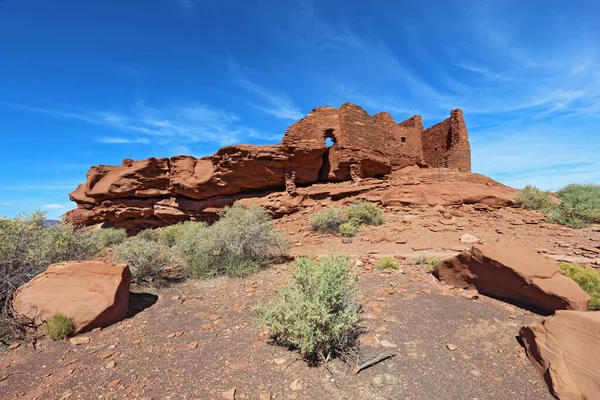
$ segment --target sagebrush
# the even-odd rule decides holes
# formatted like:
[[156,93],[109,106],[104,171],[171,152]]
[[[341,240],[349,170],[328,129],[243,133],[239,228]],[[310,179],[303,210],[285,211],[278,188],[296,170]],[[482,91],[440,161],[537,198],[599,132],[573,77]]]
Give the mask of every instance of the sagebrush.
[[76,330],[76,326],[71,318],[61,313],[56,313],[45,322],[41,327],[43,333],[48,337],[54,340],[63,340],[68,338],[74,335]]
[[123,243],[127,238],[127,232],[123,229],[107,228],[103,228],[97,230],[92,233],[92,239],[97,245],[101,249],[105,247],[111,247]]
[[594,184],[572,184],[566,186],[557,192],[557,197],[561,200],[561,204],[555,205],[546,211],[549,222],[557,223],[575,228],[581,228],[593,223],[600,223],[600,185]]
[[296,270],[291,280],[279,293],[279,301],[269,306],[256,308],[262,324],[268,328],[277,343],[298,350],[309,362],[316,363],[346,352],[355,347],[360,328],[360,305],[358,301],[359,296],[356,284],[357,277],[352,273],[349,264],[349,257],[344,255],[331,255],[319,261],[301,257],[296,261]]
[[379,209],[377,205],[367,201],[361,200],[357,201],[350,205],[347,212],[348,216],[348,220],[360,226],[361,224],[374,225],[382,225],[385,221],[384,213]]
[[600,223],[600,185],[594,184],[570,184],[558,191],[556,195],[560,202],[554,200],[549,192],[545,192],[533,186],[528,185],[527,187],[515,195],[514,200],[521,207],[531,210],[541,210],[546,216],[548,222],[555,223],[575,228],[582,228],[593,223]]
[[352,237],[356,235],[361,225],[380,225],[384,223],[385,219],[383,211],[376,206],[378,205],[363,200],[359,200],[350,205],[346,211],[335,207],[333,205],[313,215],[309,221],[309,226],[311,230],[321,233],[329,233],[336,234],[340,233],[345,237]]
[[115,256],[116,261],[128,264],[133,278],[137,280],[147,278],[163,278],[171,260],[171,253],[169,248],[159,243],[151,242],[144,239],[136,237],[126,241],[114,248]]
[[600,273],[592,268],[586,268],[576,264],[571,264],[565,263],[560,265],[564,274],[574,280],[590,297],[590,301],[589,310],[600,310]]
[[524,189],[521,190],[513,196],[513,199],[518,206],[530,210],[545,210],[555,205],[555,204],[550,193],[551,192],[543,191],[536,187],[531,185],[527,185]]
[[175,251],[187,276],[192,277],[210,277],[224,275],[231,277],[239,277],[260,270],[285,257],[289,248],[289,244],[281,232],[274,228],[269,214],[264,208],[254,205],[247,208],[236,205],[219,213],[220,219],[210,226],[198,223],[191,224],[181,234],[176,241]]
[[309,225],[310,229],[316,232],[323,233],[339,233],[340,229],[340,226],[343,222],[341,210],[333,206],[330,206],[325,209],[316,213],[311,217],[309,221]]

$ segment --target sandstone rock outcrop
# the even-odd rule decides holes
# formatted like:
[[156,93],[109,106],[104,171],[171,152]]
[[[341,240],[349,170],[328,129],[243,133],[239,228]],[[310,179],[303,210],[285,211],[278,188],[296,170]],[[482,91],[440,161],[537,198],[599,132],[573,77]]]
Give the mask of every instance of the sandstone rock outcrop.
[[600,312],[557,311],[555,315],[547,318],[541,323],[524,327],[520,331],[520,335],[528,356],[545,380],[553,394],[561,400],[586,400],[599,399],[600,393]]
[[91,261],[83,262],[70,262],[51,265],[46,270],[18,289],[14,295],[13,305],[16,312],[34,320],[39,323],[46,320],[56,313],[60,312],[72,318],[76,325],[78,332],[83,332],[99,327],[105,327],[123,319],[127,316],[129,301],[129,288],[131,280],[131,274],[127,265],[112,265]]
[[[191,219],[210,220],[215,218],[215,211],[244,198],[263,198],[272,193],[285,190],[290,204],[295,205],[302,201],[302,188],[318,183],[347,181],[356,184],[366,179],[388,177],[395,172],[408,168],[431,167],[466,173],[470,172],[470,148],[462,111],[455,109],[447,120],[424,131],[421,117],[416,116],[397,124],[390,114],[382,112],[372,116],[358,106],[346,103],[338,108],[321,107],[314,110],[287,130],[280,145],[272,146],[237,145],[222,148],[215,155],[198,159],[190,156],[178,156],[170,158],[152,158],[140,161],[125,159],[121,166],[94,166],[89,170],[85,184],[81,185],[69,196],[78,206],[66,215],[74,224],[91,225],[102,223],[135,231],[149,227],[158,227]],[[445,204],[454,204],[469,196],[467,188],[457,195],[443,190],[435,201],[441,200]],[[486,195],[472,188],[476,192],[472,199],[484,199]],[[427,194],[419,192],[414,195],[430,202]],[[401,192],[391,198],[406,198],[406,194]],[[332,145],[328,147],[325,139],[331,139]],[[287,212],[274,210],[276,215]]]
[[536,252],[511,239],[501,238],[496,243],[476,245],[454,257],[438,263],[434,269],[435,277],[449,284],[466,289],[477,289],[480,293],[493,297],[532,307],[543,312],[552,313],[558,310],[569,310],[584,311],[588,309],[590,298],[574,281],[563,275],[557,263],[540,255]]

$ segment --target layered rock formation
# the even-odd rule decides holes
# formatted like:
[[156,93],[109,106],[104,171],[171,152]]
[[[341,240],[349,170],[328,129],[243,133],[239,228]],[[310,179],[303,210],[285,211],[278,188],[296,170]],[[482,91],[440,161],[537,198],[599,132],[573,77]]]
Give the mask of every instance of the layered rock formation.
[[[470,147],[462,110],[453,110],[450,118],[426,130],[423,129],[421,117],[416,116],[397,124],[389,113],[381,113],[371,116],[360,107],[345,102],[340,108],[322,107],[314,110],[287,130],[280,145],[272,146],[241,145],[224,147],[213,156],[200,158],[184,156],[136,161],[125,159],[121,166],[95,166],[88,171],[86,183],[79,186],[69,197],[79,206],[66,216],[77,225],[91,225],[102,223],[135,231],[145,228],[163,226],[190,219],[203,220],[214,220],[216,211],[241,199],[250,198],[264,199],[275,192],[281,191],[286,204],[271,208],[275,215],[293,212],[306,197],[305,187],[321,182],[351,182],[356,184],[369,178],[381,178],[410,167],[427,168],[441,168],[468,173],[470,169]],[[334,144],[328,147],[325,140],[329,138]],[[356,195],[357,189],[346,191]],[[453,201],[462,201],[458,195]]]

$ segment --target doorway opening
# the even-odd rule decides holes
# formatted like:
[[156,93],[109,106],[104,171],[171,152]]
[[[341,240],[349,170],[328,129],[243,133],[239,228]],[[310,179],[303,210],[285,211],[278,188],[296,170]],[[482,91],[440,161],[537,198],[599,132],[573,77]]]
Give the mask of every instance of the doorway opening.
[[327,149],[324,153],[322,157],[322,165],[319,172],[319,179],[323,181],[327,181],[331,167],[329,159],[331,149],[335,145],[336,139],[334,133],[334,129],[329,128],[324,130],[324,138]]

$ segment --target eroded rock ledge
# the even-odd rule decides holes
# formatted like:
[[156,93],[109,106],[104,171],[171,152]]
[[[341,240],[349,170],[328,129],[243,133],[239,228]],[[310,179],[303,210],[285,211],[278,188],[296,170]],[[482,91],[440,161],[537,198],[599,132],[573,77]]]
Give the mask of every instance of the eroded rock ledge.
[[[219,209],[245,199],[265,205],[277,216],[293,212],[305,203],[326,197],[339,198],[358,195],[373,191],[385,202],[426,202],[456,204],[484,200],[486,188],[501,184],[470,174],[471,162],[468,134],[461,109],[452,111],[450,118],[424,131],[420,115],[397,124],[389,113],[381,113],[371,116],[359,106],[346,103],[339,108],[319,107],[287,130],[280,145],[271,146],[236,145],[222,148],[214,156],[199,158],[180,156],[134,161],[126,158],[120,166],[94,166],[89,171],[85,182],[69,195],[78,206],[66,216],[75,224],[87,226],[102,223],[135,231],[145,228],[163,226],[187,220],[213,220]],[[416,182],[397,180],[394,176],[417,175],[427,168],[432,172],[461,173],[465,180],[477,181],[484,186],[478,191],[472,187],[441,187],[437,189],[390,188],[390,182],[398,182],[402,185]],[[499,203],[508,203],[509,188],[504,188]],[[498,203],[497,192],[487,202]],[[439,184],[453,185],[448,180],[439,179]],[[326,143],[327,137],[334,143],[329,148]]]

